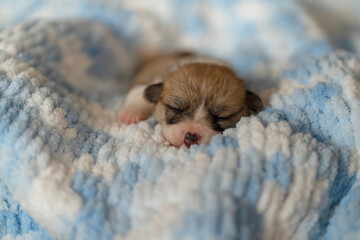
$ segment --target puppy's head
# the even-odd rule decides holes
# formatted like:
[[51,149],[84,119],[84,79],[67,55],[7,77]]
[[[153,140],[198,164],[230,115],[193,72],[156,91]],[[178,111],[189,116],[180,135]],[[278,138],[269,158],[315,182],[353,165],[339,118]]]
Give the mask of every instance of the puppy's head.
[[155,84],[148,87],[145,91],[145,98],[149,101],[155,103],[154,117],[163,127],[163,135],[173,146],[180,146],[184,143],[188,148],[193,144],[208,143],[213,135],[220,132],[228,128],[234,127],[241,117],[256,113],[262,109],[262,103],[259,97],[244,88],[244,81],[238,78],[232,70],[226,67],[214,64],[194,63],[182,66],[168,76],[163,83]]

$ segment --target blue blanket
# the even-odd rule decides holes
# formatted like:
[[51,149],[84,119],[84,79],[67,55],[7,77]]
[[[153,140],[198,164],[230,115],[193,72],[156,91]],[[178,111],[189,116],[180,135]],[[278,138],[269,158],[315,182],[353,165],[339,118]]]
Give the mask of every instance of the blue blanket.
[[[331,30],[321,14],[331,8],[318,2],[314,7],[310,1],[274,0],[144,1],[79,0],[73,1],[38,1],[2,0],[0,4],[0,239],[119,239],[124,240],[165,239],[359,239],[360,235],[360,77],[360,44],[358,18]],[[228,61],[251,89],[259,93],[267,107],[257,115],[241,119],[236,127],[214,137],[209,145],[176,148],[169,145],[161,135],[161,127],[152,118],[135,125],[125,126],[117,124],[116,113],[122,106],[131,77],[142,54],[150,50],[169,51],[178,49],[193,50]],[[359,16],[360,4],[350,0],[341,3],[345,8],[339,15]]]

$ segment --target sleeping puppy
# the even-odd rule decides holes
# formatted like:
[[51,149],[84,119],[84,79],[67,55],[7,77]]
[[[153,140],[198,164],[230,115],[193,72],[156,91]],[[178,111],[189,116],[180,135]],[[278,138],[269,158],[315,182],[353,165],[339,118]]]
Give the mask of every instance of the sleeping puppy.
[[119,120],[127,124],[136,123],[149,117],[153,114],[154,118],[161,124],[164,137],[173,145],[178,147],[184,144],[188,147],[194,144],[207,143],[211,140],[212,136],[223,131],[228,128],[234,127],[241,117],[247,116],[258,113],[263,107],[260,97],[245,89],[244,83],[226,63],[210,58],[186,52],[161,55],[149,60],[140,68],[135,77],[125,102],[124,108],[118,113]]

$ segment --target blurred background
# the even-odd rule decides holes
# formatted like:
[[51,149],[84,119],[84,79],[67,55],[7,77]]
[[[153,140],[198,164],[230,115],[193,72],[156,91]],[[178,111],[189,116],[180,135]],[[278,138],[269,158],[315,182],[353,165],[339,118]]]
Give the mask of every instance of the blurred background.
[[298,0],[325,31],[327,35],[333,44],[338,47],[351,51],[355,51],[360,54],[360,1],[344,0],[345,1],[327,0],[320,0],[316,1],[306,0]]
[[[114,12],[113,16],[109,15],[107,20],[111,22],[111,17],[116,19],[115,12],[121,8],[136,8],[144,14],[161,13],[157,16],[159,21],[167,17],[172,14],[181,14],[192,28],[197,28],[196,24],[201,24],[201,21],[194,23],[190,17],[201,14],[205,10],[201,6],[208,5],[232,5],[235,1],[230,0],[220,1],[213,0],[205,1],[180,1],[176,9],[171,8],[175,1],[166,1],[162,0],[151,3],[141,0],[130,1],[128,0],[78,0],[74,1],[68,0],[54,0],[50,1],[40,0],[30,0],[26,1],[18,0],[0,0],[0,26],[3,28],[8,25],[17,23],[27,18],[53,18],[72,17],[76,16],[96,19],[103,15],[107,15],[110,11]],[[346,0],[341,1],[333,0],[319,0],[315,1],[309,0],[294,0],[298,3],[305,7],[307,12],[325,29],[327,34],[333,42],[346,49],[360,51],[360,47],[358,41],[360,29],[360,1]],[[250,10],[246,10],[248,15],[253,15],[254,19],[262,10],[260,6],[258,9],[255,7]],[[240,7],[234,11],[239,14],[243,14]],[[270,2],[277,2],[284,5],[286,1],[277,1],[267,1]],[[349,31],[353,32],[350,38],[346,38]],[[213,16],[214,20],[218,17],[215,13]],[[109,5],[113,5],[113,9],[108,8]],[[247,2],[242,0],[236,2]],[[235,12],[228,12],[229,15]],[[263,2],[254,0],[253,2]],[[105,8],[106,12],[102,12]],[[167,14],[163,15],[165,11]]]
[[[280,75],[287,69],[292,67],[298,58],[324,55],[338,48],[360,53],[360,2],[351,0],[338,1],[334,0],[321,0],[317,1],[305,0],[211,0],[204,1],[178,0],[161,0],[157,1],[137,0],[54,0],[50,1],[40,0],[0,0],[0,29],[5,29],[9,26],[31,21],[33,19],[46,19],[57,20],[65,18],[91,20],[108,28],[115,36],[114,40],[119,46],[106,47],[108,51],[102,51],[105,47],[98,39],[92,42],[87,52],[99,62],[93,69],[94,74],[102,77],[127,79],[122,82],[127,82],[143,53],[169,51],[183,49],[204,53],[228,61],[235,69],[239,75],[247,80],[248,87],[259,92],[266,98],[279,84]],[[97,90],[104,86],[104,92],[109,92],[113,88],[111,83],[108,87],[103,84],[94,86]],[[104,35],[104,31],[99,29],[90,31],[96,35]],[[114,52],[118,52],[118,57],[110,57]],[[126,87],[120,86],[121,91],[126,91]],[[76,79],[71,85],[80,81]],[[83,41],[83,45],[89,44]]]

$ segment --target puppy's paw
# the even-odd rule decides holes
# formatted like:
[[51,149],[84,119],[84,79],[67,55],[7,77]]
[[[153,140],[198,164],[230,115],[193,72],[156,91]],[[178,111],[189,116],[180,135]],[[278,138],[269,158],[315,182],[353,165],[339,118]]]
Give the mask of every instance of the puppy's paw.
[[146,114],[140,110],[136,109],[132,109],[127,108],[120,110],[117,115],[118,119],[123,123],[128,124],[137,123],[143,120],[147,119],[147,114]]

